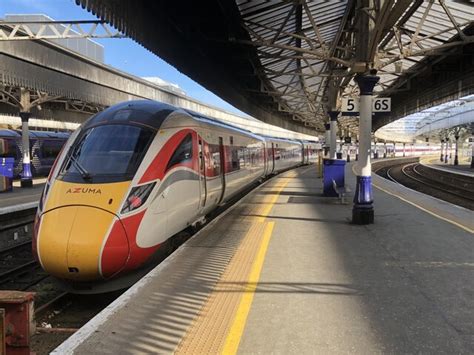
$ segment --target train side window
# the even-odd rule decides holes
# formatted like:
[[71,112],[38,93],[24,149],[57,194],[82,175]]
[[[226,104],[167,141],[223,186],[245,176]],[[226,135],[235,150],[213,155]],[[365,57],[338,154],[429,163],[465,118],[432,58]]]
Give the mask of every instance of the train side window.
[[232,171],[240,170],[239,150],[239,148],[237,147],[232,147],[232,152],[231,150],[232,157],[231,161],[232,165]]
[[174,166],[174,165],[181,164],[188,161],[192,160],[192,135],[188,133],[181,142],[172,155],[167,165],[166,170],[167,170]]

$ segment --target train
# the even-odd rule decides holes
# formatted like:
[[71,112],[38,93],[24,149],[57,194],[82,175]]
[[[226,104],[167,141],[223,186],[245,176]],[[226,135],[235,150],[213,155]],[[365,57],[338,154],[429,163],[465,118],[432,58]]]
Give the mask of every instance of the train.
[[[29,135],[30,143],[30,147],[31,167],[33,176],[47,176],[52,166],[62,147],[69,137],[70,133],[64,132],[34,131],[30,131]],[[23,151],[21,135],[21,131],[6,129],[0,129],[0,158],[8,157],[15,159],[14,172],[14,178],[18,178],[22,170],[22,155]]]
[[127,287],[137,280],[154,265],[155,257],[173,235],[203,223],[210,213],[252,185],[282,171],[317,161],[318,147],[316,142],[293,140],[261,136],[192,111],[149,100],[138,100],[114,105],[91,117],[72,134],[57,159],[47,179],[35,219],[33,243],[33,252],[43,269],[62,283],[69,291],[79,293],[100,293]]

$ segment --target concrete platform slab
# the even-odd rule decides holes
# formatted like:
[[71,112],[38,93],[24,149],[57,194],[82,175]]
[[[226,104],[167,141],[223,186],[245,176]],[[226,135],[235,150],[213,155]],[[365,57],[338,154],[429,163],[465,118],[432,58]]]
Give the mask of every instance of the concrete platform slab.
[[420,158],[420,163],[429,167],[439,170],[466,176],[474,177],[474,170],[471,166],[470,161],[466,158],[461,159],[458,166],[451,164],[447,164],[440,161],[439,157],[429,158]]
[[32,187],[24,188],[19,187],[19,182],[14,182],[13,191],[9,192],[0,192],[0,215],[14,212],[25,209],[29,209],[37,206],[39,200],[42,192],[44,188],[45,179],[35,179]]

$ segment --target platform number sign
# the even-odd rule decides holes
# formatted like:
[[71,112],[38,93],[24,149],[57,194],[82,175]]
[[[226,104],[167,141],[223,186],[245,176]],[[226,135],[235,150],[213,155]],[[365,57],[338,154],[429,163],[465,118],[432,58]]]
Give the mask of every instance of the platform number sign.
[[[342,103],[341,112],[343,116],[359,116],[359,98],[343,98]],[[391,111],[391,98],[374,98],[372,105],[372,112],[376,114],[379,113],[385,113]]]
[[372,111],[375,112],[390,112],[391,110],[391,98],[377,98],[373,100],[373,104]]

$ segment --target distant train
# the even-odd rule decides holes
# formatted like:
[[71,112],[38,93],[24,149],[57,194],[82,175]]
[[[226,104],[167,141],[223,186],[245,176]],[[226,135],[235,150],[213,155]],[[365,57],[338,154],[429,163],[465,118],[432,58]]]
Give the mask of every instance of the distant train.
[[[385,143],[387,144],[379,143],[375,144],[371,143],[371,154],[372,158],[395,157],[428,155],[437,154],[440,152],[440,143],[434,143],[430,144],[424,143],[406,143],[404,148],[402,143],[398,143],[395,145],[392,143]],[[354,158],[358,150],[357,146],[354,144],[346,144],[341,147],[342,156],[346,158],[348,153]]]
[[[39,131],[30,131],[30,147],[31,167],[33,176],[47,176],[52,166],[62,147],[67,140],[70,134],[61,132],[57,133],[53,132]],[[23,150],[22,146],[21,131],[4,129],[0,129],[0,157],[10,157],[15,158],[14,177],[19,177],[22,170],[22,154]]]
[[153,101],[132,101],[113,106],[93,116],[73,133],[50,173],[38,208],[33,243],[33,250],[44,270],[62,281],[76,292],[101,292],[128,286],[140,276],[146,268],[153,264],[154,256],[169,238],[186,228],[203,222],[208,214],[250,185],[272,174],[317,160],[316,142],[281,139],[260,136],[196,113]]

